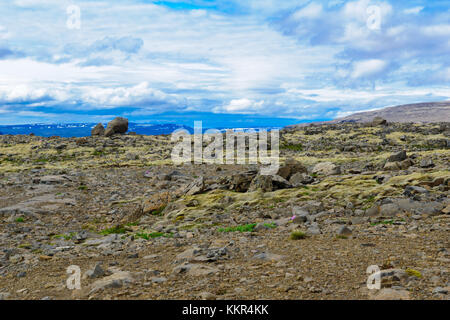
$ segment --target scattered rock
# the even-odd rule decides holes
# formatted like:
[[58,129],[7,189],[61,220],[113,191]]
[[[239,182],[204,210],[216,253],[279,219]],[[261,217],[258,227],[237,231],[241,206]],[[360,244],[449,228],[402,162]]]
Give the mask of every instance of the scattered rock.
[[91,269],[85,272],[84,276],[85,280],[87,278],[91,279],[103,277],[105,275],[105,271],[102,269],[101,264],[102,263],[96,263],[93,269]]
[[384,119],[380,117],[375,117],[372,121],[372,125],[375,126],[382,126],[387,125],[387,120]]
[[105,131],[105,137],[109,137],[115,134],[125,134],[128,130],[128,119],[120,117],[118,117],[113,120],[109,122]]
[[98,123],[91,131],[91,136],[103,136],[105,133],[105,129],[102,123]]
[[336,175],[341,173],[341,168],[338,166],[330,162],[323,162],[315,165],[312,171],[313,174],[317,174],[329,176],[330,175]]
[[349,236],[353,235],[352,234],[352,230],[346,226],[341,226],[338,231],[338,235]]
[[377,293],[372,296],[371,297],[372,300],[410,300],[410,295],[409,291],[405,290],[396,290],[389,288],[386,288],[382,289]]
[[257,175],[252,181],[248,191],[252,192],[260,189],[264,192],[270,192],[282,189],[290,188],[291,184],[286,180],[280,176],[276,175]]
[[120,288],[125,285],[130,284],[134,282],[134,278],[130,272],[122,271],[116,271],[111,275],[96,281],[91,285],[90,289],[90,294],[92,294],[98,291],[110,288]]

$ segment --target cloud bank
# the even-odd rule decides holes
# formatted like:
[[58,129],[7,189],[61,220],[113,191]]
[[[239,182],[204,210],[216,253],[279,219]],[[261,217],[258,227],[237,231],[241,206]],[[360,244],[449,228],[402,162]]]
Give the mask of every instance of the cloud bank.
[[[0,3],[0,10],[3,14],[0,26],[0,124],[57,121],[88,121],[122,115],[137,121],[144,121],[146,115],[169,111],[186,112],[192,111],[316,119],[332,118],[352,112],[399,104],[450,99],[450,9],[448,1],[376,1],[366,0],[344,1],[277,1],[273,0],[225,1],[178,1],[120,0],[116,1],[17,0]],[[67,7],[76,4],[80,9],[80,28],[69,28]]]

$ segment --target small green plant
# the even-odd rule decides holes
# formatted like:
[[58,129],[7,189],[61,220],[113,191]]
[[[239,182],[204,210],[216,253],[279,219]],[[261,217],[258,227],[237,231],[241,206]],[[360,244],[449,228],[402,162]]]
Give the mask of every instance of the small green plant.
[[414,276],[418,278],[422,278],[422,274],[419,271],[409,268],[407,270],[406,268],[406,273],[410,276]]
[[370,224],[371,226],[384,225],[392,225],[394,222],[394,220],[386,220],[382,221],[374,222]]
[[78,190],[83,190],[81,191],[87,190],[87,186],[85,185],[80,185],[78,188]]
[[166,207],[167,206],[161,206],[161,207],[157,209],[150,212],[151,215],[157,216],[161,216],[162,214],[162,213]]
[[298,230],[295,230],[291,232],[290,237],[291,240],[297,240],[304,239],[308,236],[305,235],[307,234],[302,231]]
[[91,154],[94,156],[100,156],[104,155],[104,152],[100,151],[96,151],[98,150],[95,151]]
[[301,144],[283,144],[281,147],[281,149],[295,151],[303,151],[303,145]]
[[237,226],[233,227],[221,228],[218,229],[219,232],[226,232],[224,233],[233,232],[254,232],[254,228],[255,228],[257,224],[247,224],[245,225]]
[[20,217],[15,220],[17,223],[23,223],[25,221],[24,218]]
[[69,240],[71,240],[75,235],[76,234],[72,232],[72,233],[65,234],[61,234],[52,236],[52,239],[61,239],[63,238],[68,241]]
[[271,229],[273,229],[277,227],[278,226],[274,223],[264,223],[264,225],[263,223],[264,227]]
[[336,239],[344,239],[342,240],[348,239],[348,236],[344,235],[336,235]]
[[100,232],[102,235],[119,234],[125,234],[126,232],[126,230],[124,226],[120,225],[110,228],[106,229]]

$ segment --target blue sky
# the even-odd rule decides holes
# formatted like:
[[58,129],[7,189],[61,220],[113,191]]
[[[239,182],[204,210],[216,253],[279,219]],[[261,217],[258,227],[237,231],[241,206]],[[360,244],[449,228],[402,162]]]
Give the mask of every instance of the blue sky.
[[[223,1],[201,0],[187,1],[113,0],[9,0],[0,3],[0,124],[56,122],[95,122],[106,121],[119,115],[143,122],[159,113],[174,112],[209,112],[219,114],[251,115],[292,118],[300,120],[329,119],[360,111],[407,103],[450,100],[450,0],[373,1],[239,0]],[[74,5],[81,9],[80,29],[69,28],[67,8]]]

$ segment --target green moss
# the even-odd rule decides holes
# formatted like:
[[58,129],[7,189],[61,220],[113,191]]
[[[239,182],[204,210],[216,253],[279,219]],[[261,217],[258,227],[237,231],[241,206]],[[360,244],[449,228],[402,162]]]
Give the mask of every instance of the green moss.
[[166,207],[167,206],[161,206],[161,207],[157,209],[150,212],[151,215],[157,216],[161,216],[162,214],[162,213]]
[[305,239],[307,237],[306,233],[303,233],[305,232],[298,230],[294,230],[296,231],[292,231],[290,235],[290,239],[292,240],[296,240]]
[[422,278],[422,274],[419,271],[409,268],[407,270],[406,268],[406,273],[410,276],[414,276],[418,278]]
[[124,226],[120,225],[110,228],[106,229],[100,232],[102,235],[119,234],[125,234],[127,232]]
[[282,150],[301,151],[303,151],[303,145],[301,144],[284,144],[279,148]]
[[224,233],[233,232],[254,232],[254,228],[255,228],[257,224],[247,224],[245,225],[237,226],[233,227],[221,228],[218,229],[219,232],[226,232]]
[[63,234],[55,235],[50,238],[55,239],[61,239],[63,238],[68,241],[69,240],[71,240],[75,235],[75,233],[71,232],[73,233]]

